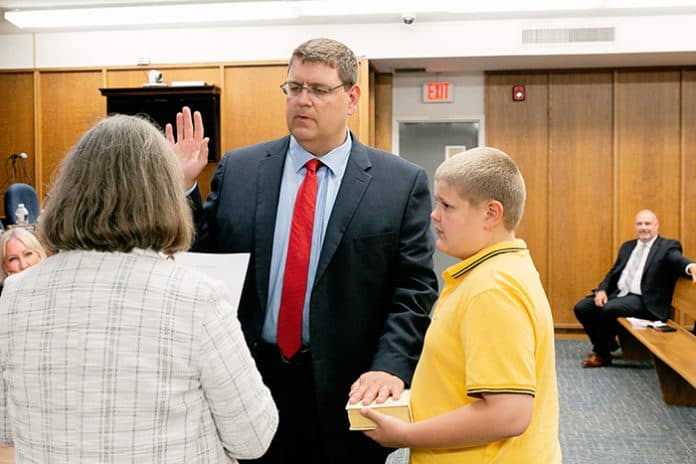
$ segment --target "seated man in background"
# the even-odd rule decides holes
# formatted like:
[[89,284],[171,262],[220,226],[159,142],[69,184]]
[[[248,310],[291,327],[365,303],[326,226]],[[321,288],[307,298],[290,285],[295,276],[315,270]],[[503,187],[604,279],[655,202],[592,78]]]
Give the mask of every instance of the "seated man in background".
[[656,214],[649,210],[642,210],[636,214],[635,223],[637,238],[623,243],[613,266],[593,293],[578,302],[574,307],[575,314],[587,333],[593,346],[593,352],[582,362],[583,368],[599,367],[611,364],[611,351],[617,350],[616,336],[618,327],[617,317],[634,317],[644,319],[666,321],[670,316],[672,295],[677,278],[682,275],[690,276],[696,283],[696,269],[693,262],[682,256],[682,247],[679,241],[658,236],[659,223]]
[[35,235],[31,232],[22,228],[14,228],[3,232],[0,236],[0,263],[2,263],[0,270],[0,290],[6,278],[10,275],[18,273],[31,266],[35,265],[46,257],[46,253],[43,247]]

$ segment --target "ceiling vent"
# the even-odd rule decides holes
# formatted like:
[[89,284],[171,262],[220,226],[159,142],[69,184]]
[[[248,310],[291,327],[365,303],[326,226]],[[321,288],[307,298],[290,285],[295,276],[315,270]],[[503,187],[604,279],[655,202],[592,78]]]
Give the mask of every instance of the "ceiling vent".
[[569,28],[547,29],[526,29],[522,31],[522,43],[525,44],[566,43],[601,42],[613,42],[615,39],[615,27],[609,27],[607,28]]
[[422,67],[404,67],[400,68],[395,68],[394,71],[396,73],[424,73],[427,71],[426,68]]

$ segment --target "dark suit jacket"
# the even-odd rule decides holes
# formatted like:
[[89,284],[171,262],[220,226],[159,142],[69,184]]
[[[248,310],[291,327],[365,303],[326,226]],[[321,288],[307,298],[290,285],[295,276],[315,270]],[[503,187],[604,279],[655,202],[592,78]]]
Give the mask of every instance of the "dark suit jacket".
[[[399,157],[361,145],[353,135],[352,150],[326,232],[310,302],[310,340],[319,413],[332,455],[346,462],[370,462],[370,455],[383,460],[386,452],[360,433],[350,432],[344,408],[350,386],[361,373],[371,370],[387,371],[401,378],[408,386],[421,351],[424,334],[429,324],[429,313],[437,293],[437,283],[432,266],[433,242],[428,221],[431,205],[427,176],[423,169]],[[240,304],[239,317],[252,353],[259,342],[267,303],[273,237],[282,173],[289,141],[287,137],[232,151],[222,159],[213,178],[211,192],[203,210],[198,189],[191,194],[198,234],[196,250],[218,252],[250,252],[251,256]]]
[[[646,309],[658,319],[665,320],[669,318],[671,310],[671,301],[676,280],[680,276],[685,275],[685,267],[692,262],[682,255],[682,247],[679,241],[665,238],[658,236],[650,249],[641,280],[642,299]],[[631,240],[622,244],[617,258],[613,266],[599,285],[597,290],[603,290],[609,295],[618,292],[618,282],[622,272],[625,267],[638,240]]]

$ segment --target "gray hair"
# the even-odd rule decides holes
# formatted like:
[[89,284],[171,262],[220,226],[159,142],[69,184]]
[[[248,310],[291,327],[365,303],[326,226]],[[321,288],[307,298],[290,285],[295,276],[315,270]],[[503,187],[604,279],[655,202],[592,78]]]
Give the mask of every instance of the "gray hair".
[[40,234],[50,251],[67,250],[130,251],[134,248],[149,249],[169,254],[189,249],[194,232],[191,211],[184,196],[183,176],[175,154],[161,132],[151,123],[141,117],[114,115],[101,120],[86,132],[63,160],[58,176],[50,193],[39,222]]

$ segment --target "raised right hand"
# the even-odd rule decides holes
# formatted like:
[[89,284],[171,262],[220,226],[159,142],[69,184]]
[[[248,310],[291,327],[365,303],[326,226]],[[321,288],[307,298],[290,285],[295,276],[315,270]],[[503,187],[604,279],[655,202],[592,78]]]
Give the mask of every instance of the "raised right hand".
[[208,146],[209,138],[204,136],[204,128],[201,114],[197,111],[193,113],[193,118],[189,107],[184,106],[181,112],[177,113],[176,118],[177,135],[176,140],[174,138],[172,124],[167,124],[165,128],[165,137],[172,147],[178,158],[182,170],[184,181],[184,186],[187,191],[193,187],[198,176],[205,167],[208,161]]

